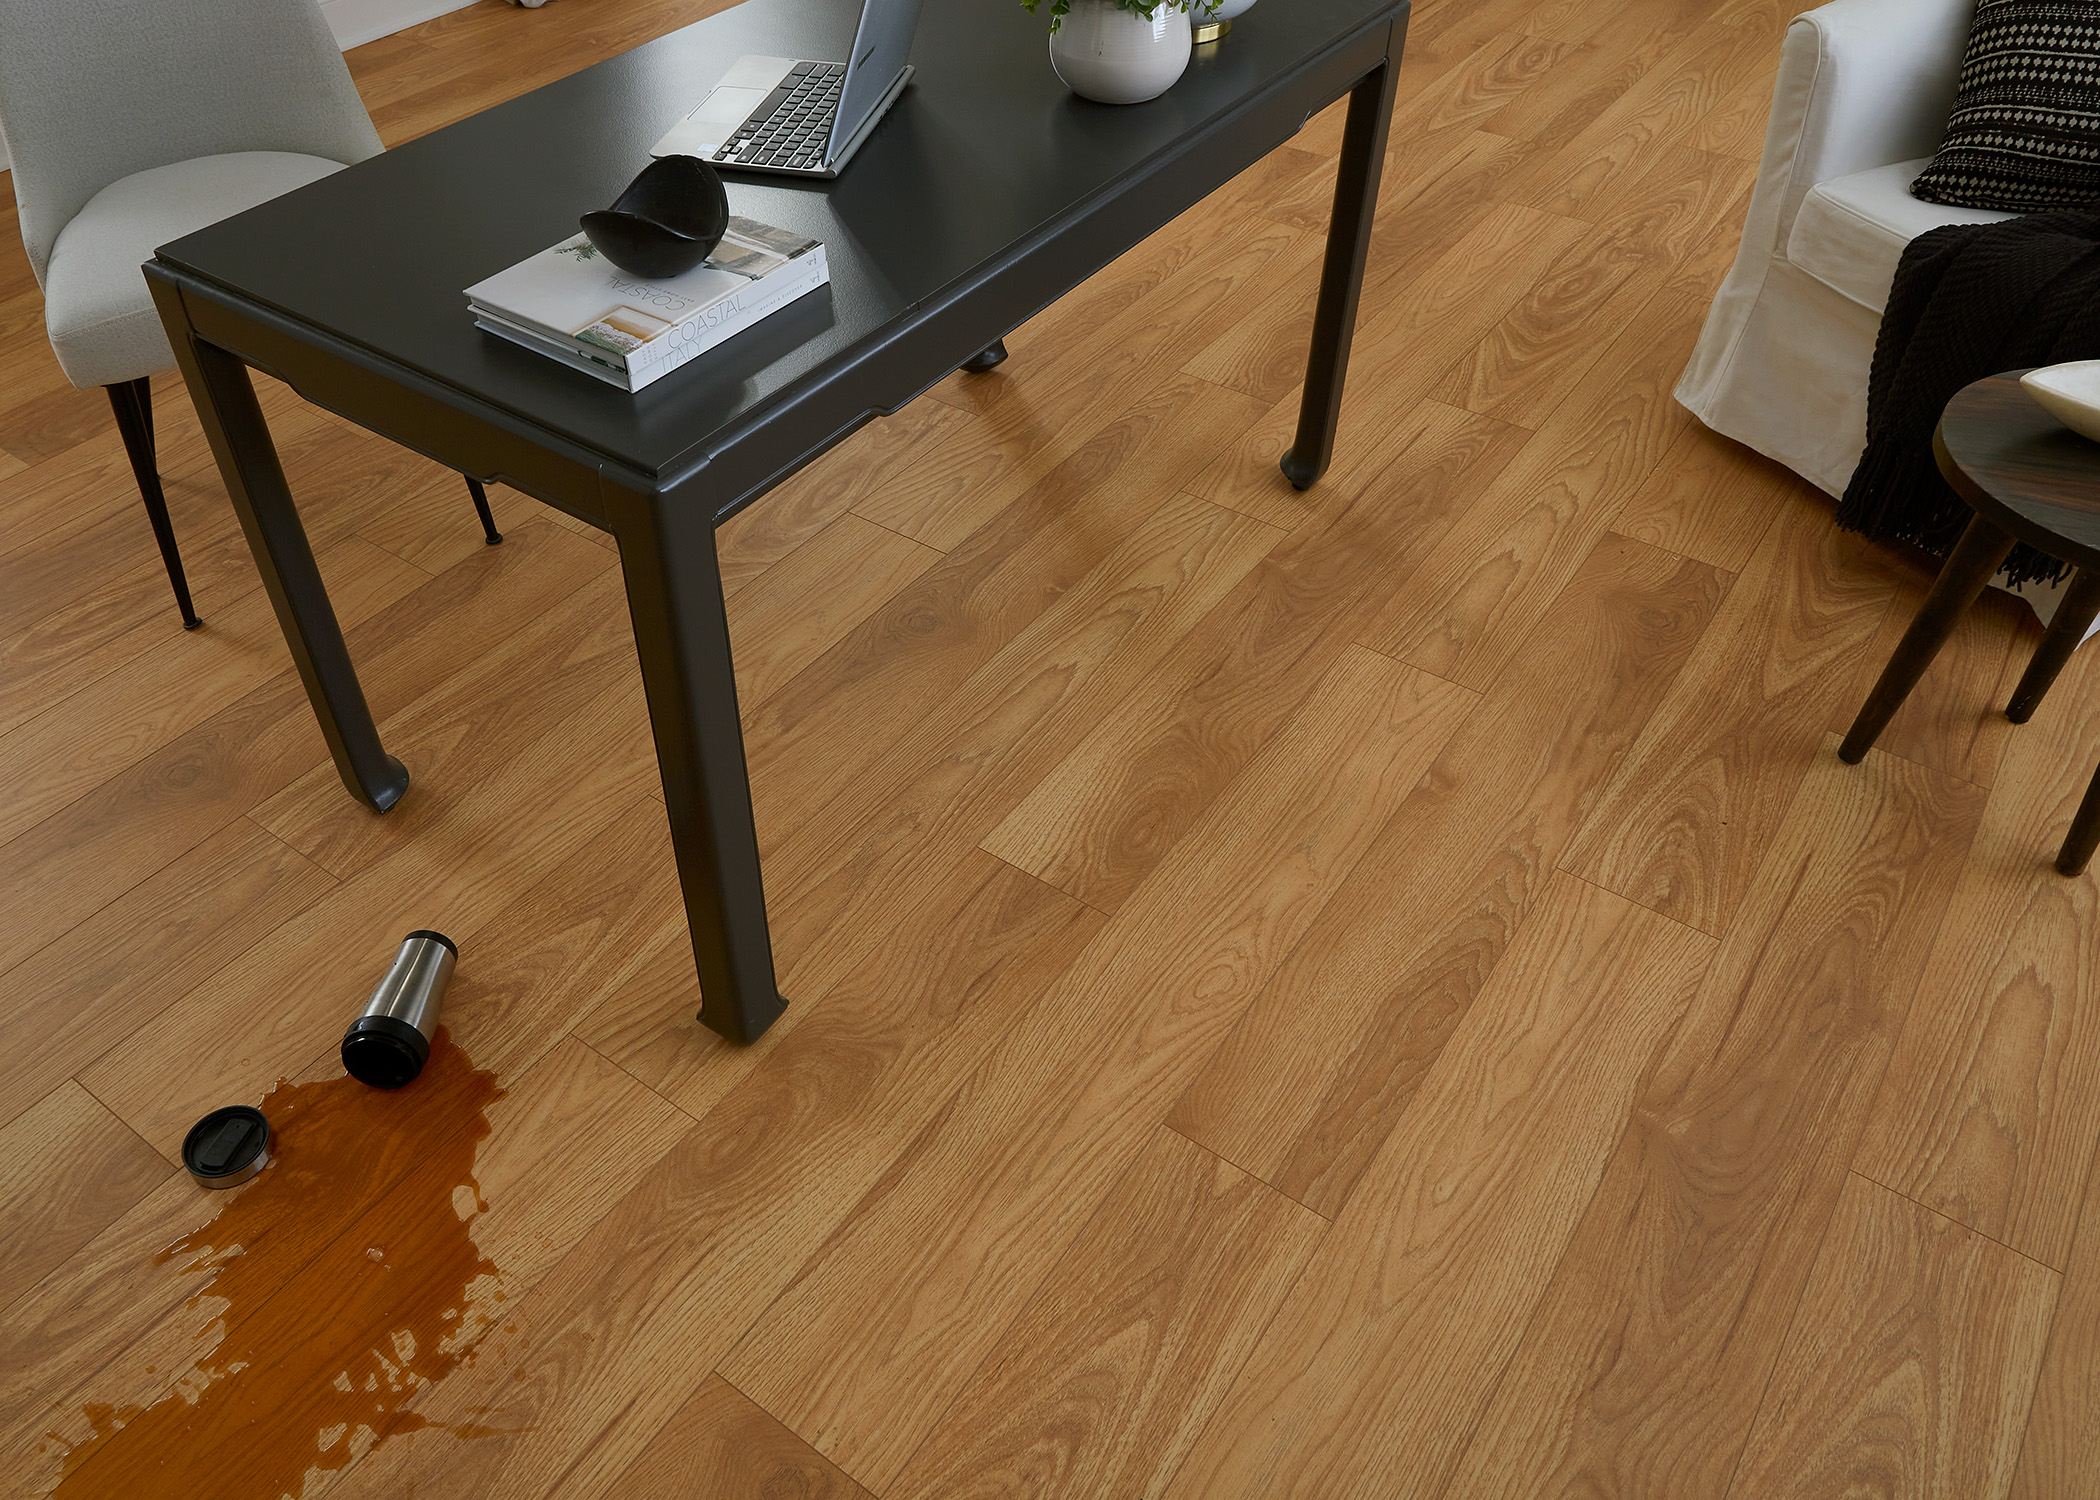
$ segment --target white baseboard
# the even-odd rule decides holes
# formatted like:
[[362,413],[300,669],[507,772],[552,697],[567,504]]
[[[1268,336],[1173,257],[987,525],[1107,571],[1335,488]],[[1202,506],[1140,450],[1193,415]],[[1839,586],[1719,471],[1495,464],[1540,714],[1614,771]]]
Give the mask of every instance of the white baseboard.
[[474,0],[321,0],[321,7],[340,46],[347,50],[465,7]]
[[[321,8],[341,48],[347,50],[465,7],[476,0],[321,0]],[[0,140],[0,172],[8,171],[10,163],[5,142]]]

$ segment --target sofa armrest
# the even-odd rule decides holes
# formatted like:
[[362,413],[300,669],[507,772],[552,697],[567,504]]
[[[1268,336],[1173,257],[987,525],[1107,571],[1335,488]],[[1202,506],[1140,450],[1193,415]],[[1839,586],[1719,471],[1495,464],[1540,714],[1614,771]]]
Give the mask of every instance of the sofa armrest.
[[1758,196],[1765,199],[1771,237],[1764,244],[1775,252],[1783,248],[1802,200],[1818,182],[1934,153],[1940,143],[1952,105],[1975,0],[1835,0],[1796,18],[1787,29],[1759,178]]
[[1973,0],[1836,0],[1797,18],[1788,31],[1788,49],[1806,55],[1813,44],[1813,71],[1801,120],[1794,175],[1802,195],[1817,182],[1934,153],[1939,146],[1951,110],[1974,7]]

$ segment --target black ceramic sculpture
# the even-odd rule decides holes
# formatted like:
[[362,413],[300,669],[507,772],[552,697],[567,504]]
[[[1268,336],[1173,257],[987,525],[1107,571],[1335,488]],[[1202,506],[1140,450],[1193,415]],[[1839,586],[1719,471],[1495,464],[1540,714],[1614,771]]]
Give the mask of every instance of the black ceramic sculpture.
[[697,157],[674,155],[656,159],[629,184],[611,208],[584,214],[579,223],[592,244],[617,267],[643,279],[664,280],[684,273],[701,263],[719,243],[729,220],[728,200],[722,180],[711,165]]

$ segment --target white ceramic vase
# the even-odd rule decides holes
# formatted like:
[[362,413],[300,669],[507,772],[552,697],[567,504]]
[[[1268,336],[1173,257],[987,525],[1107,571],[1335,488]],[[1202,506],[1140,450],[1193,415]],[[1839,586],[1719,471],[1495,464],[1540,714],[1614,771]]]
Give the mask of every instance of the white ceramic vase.
[[1191,23],[1186,7],[1161,5],[1149,21],[1106,0],[1072,0],[1071,8],[1049,39],[1050,60],[1057,75],[1075,94],[1106,104],[1132,104],[1155,98],[1172,86],[1186,70],[1191,54]]

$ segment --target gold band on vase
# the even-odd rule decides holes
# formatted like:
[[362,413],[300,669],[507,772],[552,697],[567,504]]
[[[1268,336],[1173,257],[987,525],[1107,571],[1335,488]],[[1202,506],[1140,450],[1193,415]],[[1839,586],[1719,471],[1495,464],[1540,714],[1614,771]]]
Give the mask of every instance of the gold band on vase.
[[1197,22],[1192,25],[1192,43],[1198,45],[1218,40],[1228,34],[1232,24],[1230,20],[1216,20],[1218,21]]

